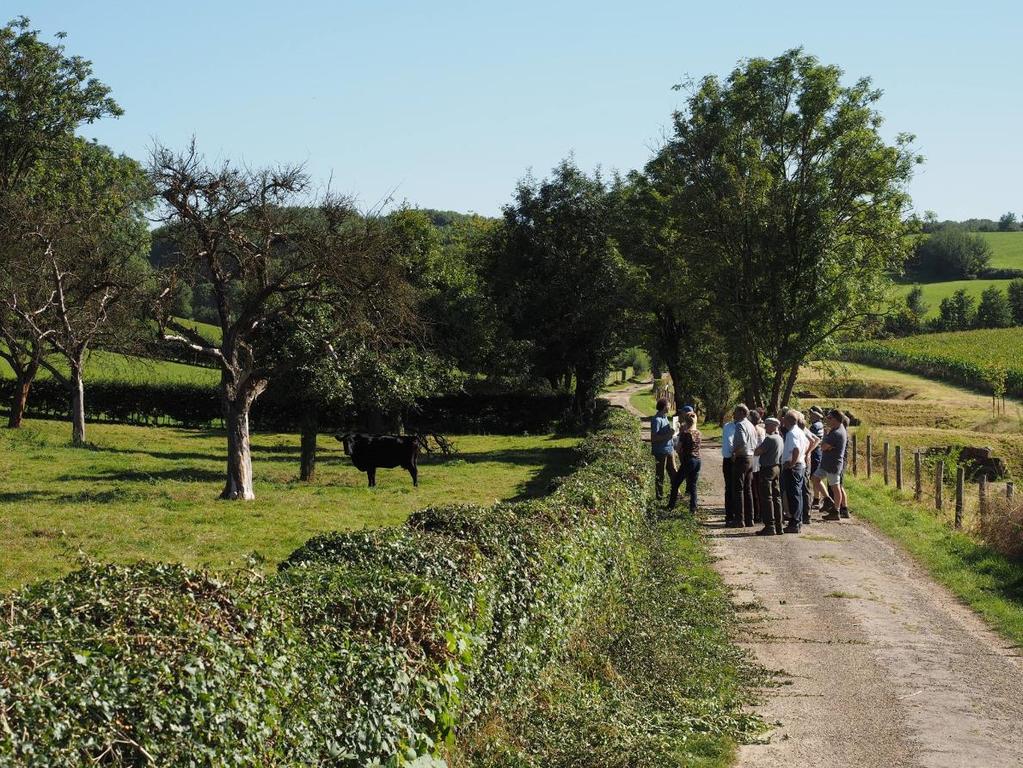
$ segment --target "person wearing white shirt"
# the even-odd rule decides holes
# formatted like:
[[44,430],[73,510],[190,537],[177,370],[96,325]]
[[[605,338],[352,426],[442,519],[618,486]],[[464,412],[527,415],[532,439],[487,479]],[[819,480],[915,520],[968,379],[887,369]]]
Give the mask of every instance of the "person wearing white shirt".
[[799,533],[802,527],[806,460],[806,456],[810,444],[805,431],[798,426],[803,414],[791,409],[784,415],[784,423],[788,430],[785,435],[783,449],[783,464],[789,470],[786,474],[786,487],[784,491],[788,499],[790,520],[783,532],[788,533]]

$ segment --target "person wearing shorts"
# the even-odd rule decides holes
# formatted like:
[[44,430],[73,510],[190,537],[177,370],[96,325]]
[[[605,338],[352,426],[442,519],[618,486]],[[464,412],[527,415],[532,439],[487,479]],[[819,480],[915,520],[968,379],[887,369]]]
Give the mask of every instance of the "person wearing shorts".
[[832,409],[827,416],[828,430],[821,444],[822,454],[821,462],[813,477],[816,489],[820,492],[823,502],[824,520],[836,521],[841,519],[840,509],[848,507],[845,492],[841,482],[841,476],[843,472],[846,446],[848,438],[841,412]]

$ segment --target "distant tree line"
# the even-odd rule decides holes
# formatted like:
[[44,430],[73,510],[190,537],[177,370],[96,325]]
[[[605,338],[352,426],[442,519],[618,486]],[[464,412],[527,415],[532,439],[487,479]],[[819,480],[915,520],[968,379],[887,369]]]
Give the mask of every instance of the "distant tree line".
[[907,293],[904,303],[884,322],[884,331],[890,335],[902,336],[935,331],[956,331],[986,328],[1002,328],[1023,325],[1023,278],[1017,278],[1010,281],[1005,290],[994,284],[982,290],[979,301],[964,289],[958,289],[952,295],[940,300],[937,317],[926,318],[931,308],[925,301],[922,288],[916,285]]
[[956,228],[971,232],[1001,232],[1020,231],[1020,220],[1016,213],[1010,211],[1003,214],[996,220],[981,218],[973,218],[960,221],[948,220],[939,220],[936,213],[930,210],[925,212],[920,222],[922,232],[931,233],[950,228]]

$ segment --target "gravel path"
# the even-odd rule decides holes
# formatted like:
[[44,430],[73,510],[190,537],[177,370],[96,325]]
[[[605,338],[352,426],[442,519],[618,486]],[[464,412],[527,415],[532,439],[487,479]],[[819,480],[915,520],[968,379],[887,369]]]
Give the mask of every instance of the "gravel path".
[[727,529],[722,526],[723,486],[718,449],[707,445],[703,461],[705,529],[720,560],[717,567],[734,591],[735,603],[758,608],[763,621],[753,621],[744,642],[766,668],[779,671],[780,686],[766,690],[759,711],[774,728],[766,743],[741,747],[738,765],[753,767],[908,766],[982,768],[1023,765],[1023,658],[942,587],[935,584],[898,548],[865,523],[853,519],[834,524],[816,521],[799,536],[755,537],[749,529]]

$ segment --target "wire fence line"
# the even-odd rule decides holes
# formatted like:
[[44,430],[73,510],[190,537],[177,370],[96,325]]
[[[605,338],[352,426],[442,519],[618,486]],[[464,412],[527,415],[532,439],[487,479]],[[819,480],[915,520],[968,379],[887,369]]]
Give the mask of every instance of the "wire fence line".
[[863,440],[854,432],[846,447],[846,472],[858,479],[881,483],[905,494],[907,498],[928,506],[953,528],[971,527],[990,511],[996,496],[1012,500],[1016,496],[1013,480],[991,480],[983,467],[977,472],[976,483],[967,477],[967,466],[953,460],[951,456],[931,455],[923,448],[906,448],[883,440],[879,446],[869,433]]

